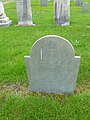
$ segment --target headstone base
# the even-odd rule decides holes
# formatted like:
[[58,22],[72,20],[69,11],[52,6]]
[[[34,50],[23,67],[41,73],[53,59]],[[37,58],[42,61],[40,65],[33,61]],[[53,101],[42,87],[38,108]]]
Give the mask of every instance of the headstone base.
[[19,23],[18,21],[18,26],[34,26],[36,25],[29,21],[20,21]]
[[60,23],[60,18],[59,20],[55,19],[54,18],[55,25],[58,26],[69,26],[70,24],[68,20],[68,22]]
[[7,27],[11,25],[12,24],[12,20],[8,20],[10,19],[7,17],[0,19],[0,27]]

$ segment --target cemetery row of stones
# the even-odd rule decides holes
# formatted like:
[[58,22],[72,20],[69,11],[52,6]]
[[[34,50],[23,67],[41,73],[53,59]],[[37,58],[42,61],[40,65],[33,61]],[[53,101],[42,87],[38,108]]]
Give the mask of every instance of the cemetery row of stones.
[[[55,25],[57,25],[66,26],[70,24],[70,0],[54,0],[54,21]],[[34,25],[32,19],[32,13],[30,0],[16,0],[17,11],[18,19],[18,25],[22,26],[27,25],[31,26]],[[2,0],[0,0],[0,26],[8,26],[12,24],[12,21],[10,20],[9,19],[6,15],[4,9],[2,2]],[[88,4],[87,2],[83,5],[82,12],[84,13],[88,11]],[[43,6],[47,6],[49,0],[40,0],[40,5]],[[77,3],[75,4],[78,6],[82,6],[83,2],[83,0],[72,0]]]
[[[64,38],[54,35],[49,35],[41,38],[35,42],[31,49],[30,56],[25,56],[26,67],[28,75],[28,79],[30,84],[30,91],[39,92],[58,93],[73,93],[75,89],[78,72],[80,61],[80,56],[74,56],[74,49],[70,42]],[[70,11],[69,13],[70,5],[70,0],[67,0],[67,2],[64,0],[61,3],[60,0],[56,0],[54,6],[55,4],[55,23],[59,25],[69,25],[69,17]],[[29,0],[17,0],[17,11],[19,18],[19,25],[33,25],[32,18],[30,2]],[[2,24],[6,25],[7,26],[11,24],[12,22],[6,15],[4,11],[3,5],[1,1],[0,2],[0,11],[1,9],[0,17]],[[63,18],[64,15],[64,20]]]

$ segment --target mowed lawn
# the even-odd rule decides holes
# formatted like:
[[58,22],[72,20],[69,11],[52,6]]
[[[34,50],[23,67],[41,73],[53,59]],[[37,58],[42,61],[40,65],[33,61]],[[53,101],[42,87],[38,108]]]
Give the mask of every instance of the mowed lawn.
[[[54,25],[54,12],[53,5],[54,7],[53,0],[51,0],[48,4],[48,6],[42,7],[40,5],[38,1],[39,0],[31,0],[32,6],[33,19],[33,23],[37,25],[36,26],[26,27],[18,27],[17,24],[17,17],[15,1],[4,5],[7,16],[13,21],[13,23],[10,27],[4,28],[0,28],[0,120],[90,120],[90,0],[87,0],[89,4],[89,8],[88,13],[84,14],[82,12],[82,7],[76,6],[75,7],[75,3],[71,0],[70,22],[70,26],[65,27],[57,26]],[[24,58],[24,56],[29,55],[30,55],[30,50],[34,42],[41,37],[45,36],[46,35],[57,35],[66,38],[74,47],[76,56],[81,56],[79,72],[77,80],[77,86],[75,90],[74,94],[68,95],[59,94],[37,93],[29,92],[28,87],[28,80],[27,76],[25,63]],[[84,0],[85,3],[86,0]]]

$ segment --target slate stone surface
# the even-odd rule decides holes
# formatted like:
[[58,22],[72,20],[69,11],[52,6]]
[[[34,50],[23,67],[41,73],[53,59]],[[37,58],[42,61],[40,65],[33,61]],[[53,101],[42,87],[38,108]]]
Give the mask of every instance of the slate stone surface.
[[25,56],[26,68],[27,68],[28,78],[30,85],[30,91],[54,93],[73,93],[75,89],[77,76],[79,67],[80,57],[78,56],[74,56],[74,49],[70,42],[69,42],[64,38],[57,36],[53,35],[49,35],[41,38],[37,41],[36,41],[32,47],[31,51],[30,56]]

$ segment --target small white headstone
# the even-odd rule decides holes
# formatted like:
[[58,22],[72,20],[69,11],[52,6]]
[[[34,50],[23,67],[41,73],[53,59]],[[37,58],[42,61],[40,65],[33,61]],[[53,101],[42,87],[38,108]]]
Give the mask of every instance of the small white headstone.
[[73,93],[76,85],[76,82],[78,71],[79,66],[80,58],[79,56],[74,56],[74,49],[72,45],[64,38],[57,36],[53,35],[50,35],[43,37],[36,41],[32,47],[30,56],[25,56],[25,59],[28,76],[29,81],[30,85],[30,91],[42,92],[55,93]]
[[0,0],[0,27],[3,26],[1,27],[6,27],[12,24],[12,21],[10,20],[9,19],[6,15],[4,9],[3,5],[2,0]]
[[16,0],[17,11],[18,19],[18,25],[23,25],[21,26],[28,25],[32,26],[33,24],[32,20],[32,16],[31,5],[30,0]]

